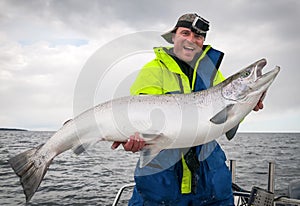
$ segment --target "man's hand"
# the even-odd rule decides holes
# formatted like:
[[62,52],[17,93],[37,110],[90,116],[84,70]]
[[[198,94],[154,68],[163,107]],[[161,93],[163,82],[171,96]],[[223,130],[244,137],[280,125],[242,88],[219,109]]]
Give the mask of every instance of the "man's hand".
[[258,110],[263,109],[263,103],[260,99],[259,101],[253,110],[256,111],[260,111]]
[[265,98],[266,94],[266,92],[264,92],[261,97],[257,104],[254,108],[253,110],[256,111],[260,111],[258,110],[263,109],[264,105],[263,104],[263,99]]
[[145,143],[144,139],[140,137],[138,132],[137,131],[134,135],[130,136],[130,137],[127,142],[114,142],[111,147],[113,150],[119,147],[120,144],[122,144],[124,148],[125,151],[132,151],[134,153],[141,150],[145,145]]

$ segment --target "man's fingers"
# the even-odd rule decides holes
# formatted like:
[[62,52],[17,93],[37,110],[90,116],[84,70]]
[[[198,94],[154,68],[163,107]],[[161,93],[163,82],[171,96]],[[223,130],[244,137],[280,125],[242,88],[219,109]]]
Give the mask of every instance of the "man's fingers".
[[264,106],[262,101],[259,101],[258,105],[259,109],[263,109]]
[[123,144],[124,150],[127,151],[132,151],[132,150],[134,143],[134,136],[130,136],[130,137],[127,142]]
[[118,148],[121,143],[122,142],[113,142],[113,145],[112,143],[111,149],[113,149],[113,150],[117,148]]
[[123,144],[125,150],[128,151],[132,151],[134,153],[141,150],[145,145],[145,141],[139,136],[139,133],[135,133],[134,135],[130,136],[130,137],[127,143]]
[[263,109],[264,106],[262,101],[260,100],[254,108],[253,110],[256,111],[260,111],[258,110]]
[[137,146],[136,147],[137,151],[138,151],[142,150],[145,145],[145,142],[143,138],[142,139],[137,131],[135,134],[135,139],[137,142]]
[[140,150],[140,140],[139,135],[138,133],[134,133],[136,134],[130,137],[132,138],[130,138],[133,143],[132,146],[131,151],[134,153]]
[[137,131],[134,135],[130,136],[127,142],[114,142],[111,147],[112,149],[116,149],[121,143],[123,146],[125,151],[132,151],[134,153],[141,150],[145,145],[145,143],[144,139],[140,137],[138,132]]

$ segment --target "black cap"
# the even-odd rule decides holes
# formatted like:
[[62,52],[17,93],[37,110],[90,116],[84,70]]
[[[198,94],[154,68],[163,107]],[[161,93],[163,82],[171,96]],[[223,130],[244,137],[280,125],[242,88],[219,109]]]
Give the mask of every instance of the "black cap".
[[195,14],[185,14],[180,17],[177,22],[174,28],[171,30],[163,34],[162,37],[169,43],[173,44],[172,37],[172,33],[176,33],[175,32],[178,27],[183,27],[191,29],[191,31],[199,35],[206,37],[206,34],[209,29],[209,22],[203,18],[198,15],[194,13]]

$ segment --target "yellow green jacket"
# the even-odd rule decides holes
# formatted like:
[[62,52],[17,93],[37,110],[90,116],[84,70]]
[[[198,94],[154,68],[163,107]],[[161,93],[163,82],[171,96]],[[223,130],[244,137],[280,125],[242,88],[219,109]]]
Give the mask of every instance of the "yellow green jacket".
[[[151,61],[144,66],[139,73],[137,77],[130,90],[131,95],[148,94],[155,94],[180,93],[190,93],[195,90],[196,76],[197,69],[194,69],[194,74],[192,86],[194,88],[190,88],[190,83],[188,77],[183,73],[178,65],[174,59],[170,56],[168,51],[172,48],[157,47],[159,48],[154,48],[156,58]],[[216,73],[211,82],[213,86],[221,82],[225,79],[221,72],[216,67]],[[200,56],[196,62],[195,67],[199,66],[200,62],[205,59],[206,54],[213,50],[216,51],[208,45]],[[180,87],[182,82],[182,88]]]

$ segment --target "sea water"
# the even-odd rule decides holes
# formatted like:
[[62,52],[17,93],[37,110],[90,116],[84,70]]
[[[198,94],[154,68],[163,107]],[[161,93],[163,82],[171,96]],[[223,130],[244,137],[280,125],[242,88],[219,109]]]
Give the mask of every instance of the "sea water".
[[[70,150],[55,158],[39,188],[28,205],[111,205],[118,190],[123,185],[133,182],[133,174],[136,163],[139,157],[137,153],[126,152],[122,149],[110,150],[111,142],[100,142],[87,152],[77,156]],[[251,190],[252,186],[267,187],[268,171],[268,162],[275,162],[275,191],[276,195],[286,195],[288,185],[291,181],[300,179],[300,133],[238,133],[234,139],[230,141],[221,136],[218,140],[227,155],[227,159],[236,160],[236,183],[243,188],[247,190]],[[47,140],[55,132],[39,131],[0,131],[0,205],[25,205],[25,197],[18,178],[14,173],[7,161],[11,157],[21,152],[46,142]],[[129,198],[131,191],[125,192],[125,198]],[[125,205],[124,200],[121,205]]]

